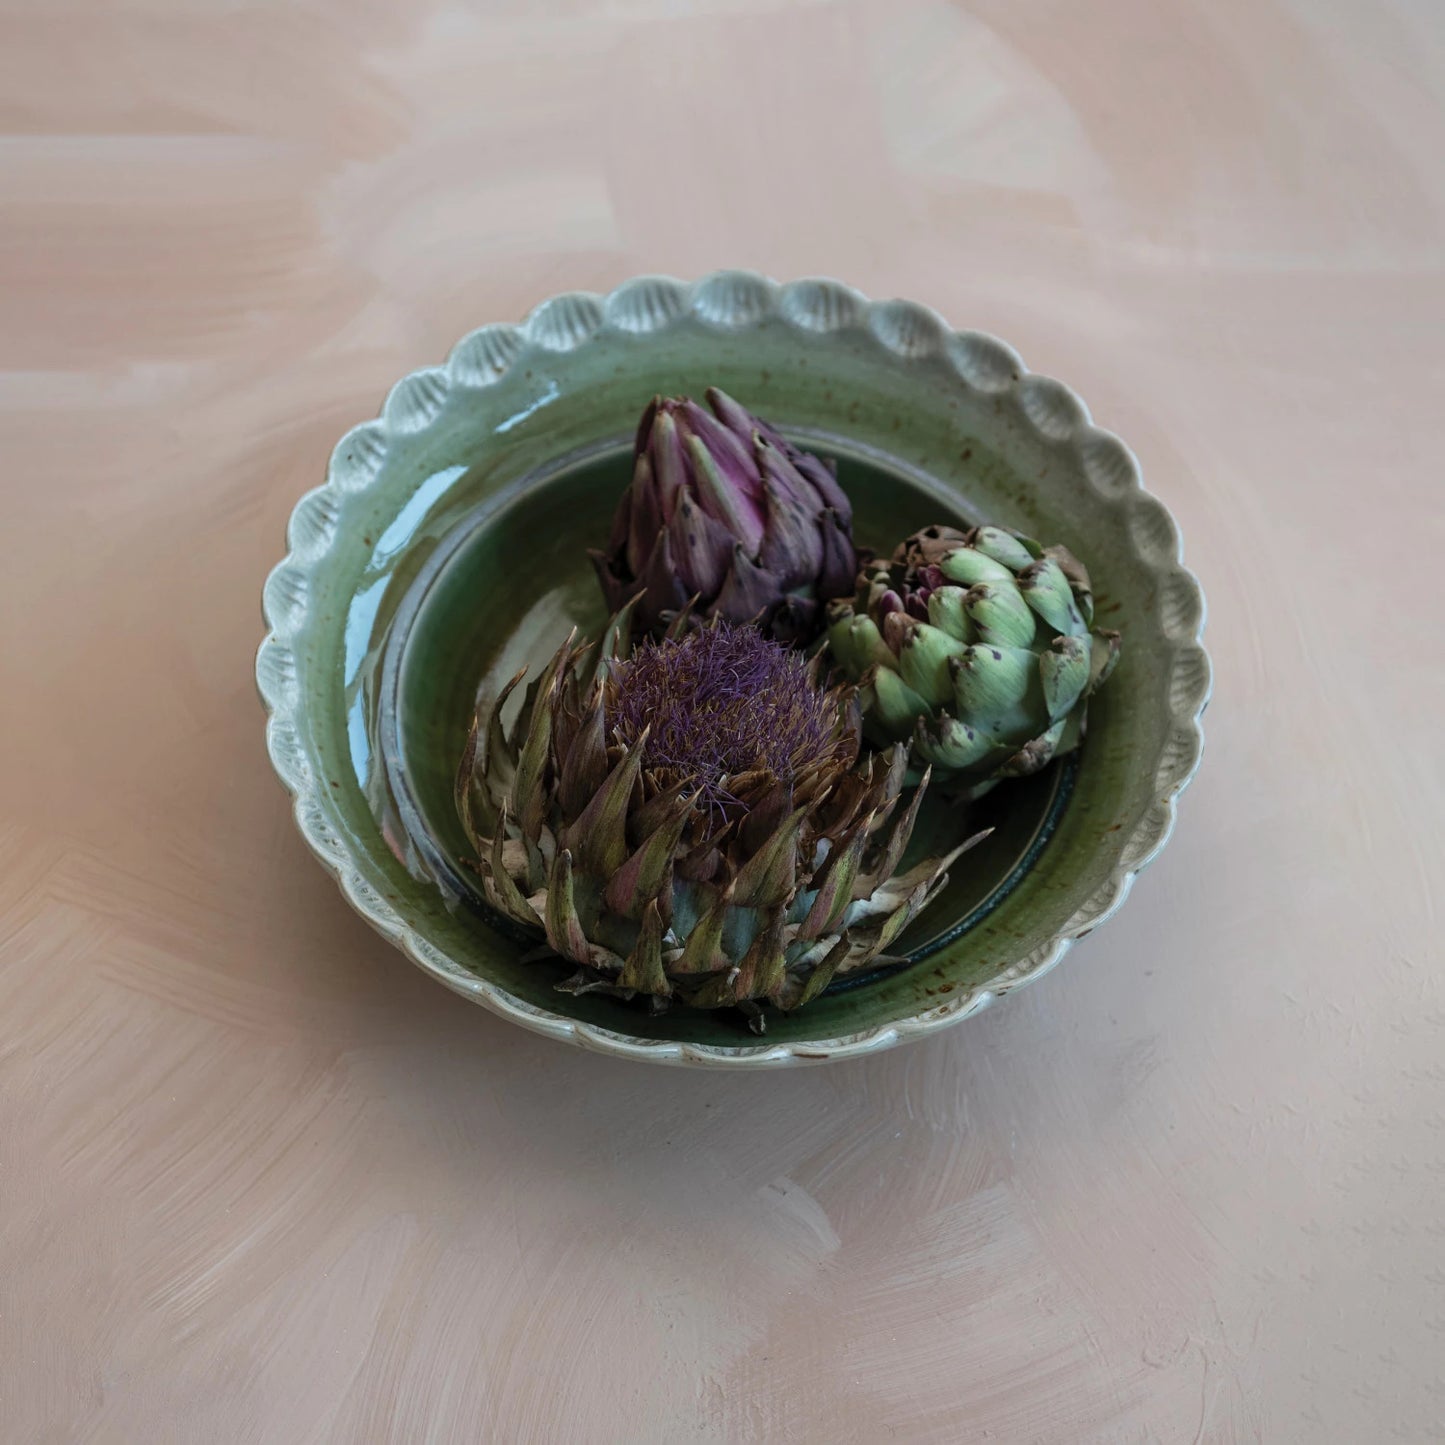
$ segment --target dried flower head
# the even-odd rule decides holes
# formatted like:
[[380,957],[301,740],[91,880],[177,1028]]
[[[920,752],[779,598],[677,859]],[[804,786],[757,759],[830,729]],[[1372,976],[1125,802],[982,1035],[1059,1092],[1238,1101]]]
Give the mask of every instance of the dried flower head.
[[860,758],[860,718],[852,685],[821,686],[820,666],[746,628],[715,622],[633,651],[626,613],[614,617],[599,648],[579,647],[570,636],[526,697],[510,731],[501,724],[503,705],[520,676],[480,711],[456,780],[459,817],[475,852],[488,903],[579,967],[561,987],[712,1008],[740,1006],[760,1030],[762,1002],[793,1009],[816,997],[835,977],[880,958],[944,882],[946,867],[968,844],[900,871],[927,780],[899,807],[908,763],[906,746]]
[[839,697],[818,687],[805,657],[762,636],[754,628],[718,622],[690,630],[679,639],[643,644],[615,673],[614,725],[618,740],[630,747],[647,731],[643,765],[652,771],[695,780],[697,794],[706,804],[727,809],[740,801],[727,783],[740,776],[765,772],[778,782],[789,784],[808,767],[827,761],[851,762],[857,748],[856,736],[839,729]]

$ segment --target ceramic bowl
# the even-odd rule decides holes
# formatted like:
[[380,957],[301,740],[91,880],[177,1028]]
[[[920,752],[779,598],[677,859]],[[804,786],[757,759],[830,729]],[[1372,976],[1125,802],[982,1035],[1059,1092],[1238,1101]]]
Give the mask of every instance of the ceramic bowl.
[[[334,450],[326,483],[300,500],[289,524],[289,552],[264,585],[267,634],[256,661],[270,753],[305,839],[363,917],[447,987],[524,1026],[604,1053],[663,1062],[749,1068],[854,1057],[951,1026],[1044,972],[1122,903],[1135,876],[1168,841],[1178,797],[1198,766],[1211,669],[1200,639],[1205,605],[1165,506],[1143,490],[1136,460],[1061,382],[1028,373],[1014,351],[985,334],[950,329],[931,309],[906,301],[871,302],[843,284],[813,279],[782,285],[748,272],[720,272],[693,283],[643,276],[604,296],[572,292],[544,302],[519,326],[486,326],[463,339],[444,367],[414,372],[393,388],[378,419],[349,431]],[[957,867],[949,889],[897,944],[905,964],[843,981],[793,1015],[771,1012],[766,1037],[750,1036],[733,1015],[676,1009],[656,1017],[613,998],[556,992],[564,965],[526,958],[531,945],[499,928],[470,887],[450,789],[478,684],[545,661],[572,623],[594,630],[604,614],[585,548],[601,539],[628,472],[630,438],[643,405],[656,393],[697,393],[716,383],[807,446],[834,457],[855,505],[857,541],[882,549],[929,521],[993,521],[1069,547],[1090,565],[1100,624],[1123,631],[1122,663],[1092,703],[1084,748],[1029,781],[996,790],[983,804],[995,834]]]

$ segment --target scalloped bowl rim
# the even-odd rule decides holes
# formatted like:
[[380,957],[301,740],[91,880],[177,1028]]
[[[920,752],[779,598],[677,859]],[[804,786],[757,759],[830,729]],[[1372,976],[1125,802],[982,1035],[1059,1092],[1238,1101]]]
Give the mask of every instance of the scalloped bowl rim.
[[[378,418],[347,431],[333,450],[326,483],[299,498],[287,527],[288,553],[268,577],[262,597],[267,630],[256,658],[256,681],[267,713],[266,738],[272,765],[293,799],[293,815],[301,835],[356,911],[418,966],[455,992],[530,1030],[597,1052],[640,1061],[731,1068],[780,1066],[855,1058],[936,1033],[986,1009],[996,998],[1051,971],[1078,940],[1122,907],[1138,874],[1158,856],[1173,834],[1178,800],[1201,764],[1204,715],[1212,690],[1212,668],[1202,642],[1207,610],[1199,582],[1183,565],[1180,531],[1165,507],[1144,488],[1138,460],[1118,437],[1093,425],[1087,405],[1062,382],[1027,370],[1015,350],[985,332],[953,330],[931,307],[896,299],[875,301],[831,278],[808,277],[783,285],[754,272],[727,270],[688,283],[668,276],[635,276],[605,295],[582,291],[562,293],[538,304],[520,325],[492,324],[471,332],[454,347],[445,366],[413,371],[393,386]],[[1024,421],[1048,441],[1100,448],[1114,460],[1107,489],[1137,510],[1152,509],[1166,520],[1173,545],[1154,571],[1194,604],[1182,610],[1197,620],[1186,632],[1167,634],[1177,653],[1192,649],[1193,675],[1182,696],[1171,694],[1172,732],[1155,765],[1155,798],[1119,852],[1120,863],[1049,941],[984,985],[904,1019],[835,1037],[731,1047],[641,1038],[585,1023],[527,1003],[445,955],[367,883],[339,829],[329,824],[330,800],[300,746],[302,705],[291,644],[307,625],[283,599],[298,580],[303,584],[334,544],[337,530],[311,525],[338,497],[363,491],[377,478],[391,437],[413,436],[431,425],[451,388],[485,388],[503,377],[528,343],[552,352],[576,350],[610,327],[636,335],[664,330],[686,315],[733,332],[775,316],[812,335],[862,324],[882,347],[905,359],[943,354],[966,385],[983,392],[1018,392]],[[1085,459],[1080,469],[1095,491],[1105,488]]]

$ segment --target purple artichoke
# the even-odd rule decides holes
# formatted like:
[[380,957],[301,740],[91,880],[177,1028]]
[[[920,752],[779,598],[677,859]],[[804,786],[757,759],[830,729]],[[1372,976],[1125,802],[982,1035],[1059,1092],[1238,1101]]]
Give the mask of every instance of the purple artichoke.
[[609,609],[615,612],[635,596],[634,627],[640,633],[657,633],[692,601],[697,616],[757,625],[776,641],[805,645],[822,630],[826,601],[853,593],[858,562],[851,536],[851,507],[829,464],[798,447],[715,387],[705,393],[710,412],[687,398],[655,398],[642,417],[637,436],[633,477],[615,513],[608,551],[591,553]]

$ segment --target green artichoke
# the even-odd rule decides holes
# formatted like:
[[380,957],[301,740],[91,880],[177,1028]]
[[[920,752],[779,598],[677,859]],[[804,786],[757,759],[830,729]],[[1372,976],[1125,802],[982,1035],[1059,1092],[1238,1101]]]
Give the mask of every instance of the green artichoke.
[[1119,655],[1119,634],[1093,629],[1093,602],[1086,568],[1063,547],[1044,548],[1030,538],[987,525],[965,531],[934,525],[915,534],[897,548],[892,563],[867,563],[859,573],[856,600],[831,604],[827,645],[846,677],[859,684],[866,735],[879,746],[907,740],[955,795],[977,796],[1004,778],[1028,775],[1078,746],[1084,731],[1087,700],[1110,673]]
[[595,651],[567,640],[529,692],[510,732],[502,723],[503,704],[520,676],[479,712],[458,776],[458,812],[475,849],[485,895],[495,909],[580,967],[561,987],[709,1008],[740,1006],[761,1032],[763,1001],[790,1010],[816,997],[832,978],[877,959],[943,884],[945,869],[965,846],[897,874],[927,782],[902,806],[908,746],[860,757],[860,724],[853,688],[822,686],[820,665],[744,626],[676,626],[666,638],[630,649],[630,618],[623,612]]
[[638,632],[657,635],[688,605],[698,617],[757,624],[776,640],[801,645],[814,640],[824,623],[823,603],[851,593],[858,562],[851,538],[851,506],[827,462],[799,448],[715,387],[705,393],[709,411],[688,398],[654,399],[642,417],[637,434],[633,477],[615,512],[608,550],[590,553],[609,608],[614,612],[635,596],[634,623]]

